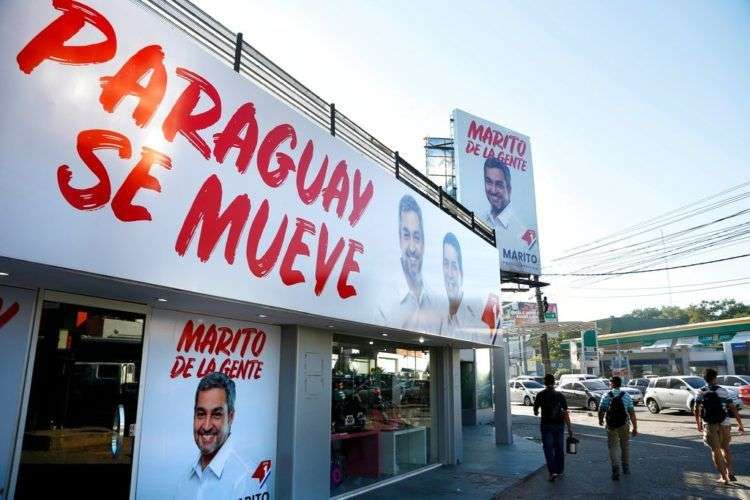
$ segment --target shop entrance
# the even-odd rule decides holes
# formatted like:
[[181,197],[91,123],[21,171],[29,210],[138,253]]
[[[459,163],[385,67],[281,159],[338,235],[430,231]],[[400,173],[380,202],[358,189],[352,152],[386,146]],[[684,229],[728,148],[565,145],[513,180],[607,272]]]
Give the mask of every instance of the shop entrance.
[[57,498],[94,498],[125,499],[129,497],[133,456],[134,433],[138,399],[146,307],[99,299],[47,293],[38,323],[34,361],[15,495],[16,499]]

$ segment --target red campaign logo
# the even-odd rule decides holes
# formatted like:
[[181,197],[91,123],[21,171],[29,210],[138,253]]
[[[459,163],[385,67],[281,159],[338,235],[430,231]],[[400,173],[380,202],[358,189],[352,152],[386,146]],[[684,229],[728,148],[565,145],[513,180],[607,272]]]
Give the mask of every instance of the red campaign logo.
[[257,479],[259,483],[259,488],[262,488],[267,480],[270,476],[270,472],[272,464],[272,460],[262,460],[258,465],[254,473],[253,472],[252,478]]
[[[6,311],[0,314],[0,329],[2,329],[18,312],[20,308],[18,303],[14,302]],[[0,311],[2,311],[3,301],[0,297]]]
[[487,300],[482,316],[482,321],[487,324],[491,332],[494,332],[497,324],[497,312],[499,308],[499,299],[497,295],[490,293]]
[[536,242],[536,231],[532,230],[533,229],[529,229],[522,235],[521,239],[526,242],[527,246],[530,247]]

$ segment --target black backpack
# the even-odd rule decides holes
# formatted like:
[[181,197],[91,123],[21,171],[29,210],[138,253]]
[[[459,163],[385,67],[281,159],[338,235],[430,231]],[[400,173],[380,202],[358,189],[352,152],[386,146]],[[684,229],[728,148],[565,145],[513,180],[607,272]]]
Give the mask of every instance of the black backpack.
[[712,424],[717,424],[723,422],[727,415],[722,400],[717,393],[718,386],[710,386],[708,390],[705,390],[702,398],[701,415],[702,419],[707,423]]
[[610,428],[618,428],[626,424],[627,420],[627,416],[623,400],[624,392],[621,392],[615,397],[612,391],[609,395],[611,399],[610,404],[605,415],[607,426]]

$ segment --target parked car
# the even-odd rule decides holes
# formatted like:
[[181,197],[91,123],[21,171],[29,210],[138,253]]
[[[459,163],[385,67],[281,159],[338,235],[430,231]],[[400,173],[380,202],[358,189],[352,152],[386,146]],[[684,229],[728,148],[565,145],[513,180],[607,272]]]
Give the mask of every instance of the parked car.
[[[643,402],[643,394],[637,389],[632,387],[624,386],[620,389],[629,395],[635,406]],[[592,380],[601,381],[607,388],[611,390],[611,384],[609,379],[590,379]]]
[[637,389],[641,394],[644,397],[649,384],[650,379],[646,378],[636,378],[628,380],[626,387],[631,388]]
[[530,375],[518,375],[520,376],[514,378],[514,380],[523,381],[527,380],[534,381],[542,385],[543,387],[544,383],[544,377],[542,376]]
[[509,383],[510,391],[510,399],[511,403],[521,403],[526,406],[530,406],[534,403],[537,394],[544,389],[544,386],[538,382],[533,380],[519,379],[514,379]]
[[[695,399],[701,389],[707,384],[703,378],[696,376],[672,376],[670,377],[660,377],[651,379],[645,395],[645,403],[650,412],[655,414],[664,409],[674,409],[692,412]],[[733,389],[728,389],[731,398],[738,410],[742,407],[737,391]]]
[[750,376],[746,375],[719,375],[717,378],[717,384],[728,389],[736,390],[742,403],[746,405],[750,405]]
[[597,411],[602,398],[610,389],[600,380],[582,380],[580,381],[572,381],[560,384],[558,389],[566,399],[569,407],[579,407],[586,408],[592,411]]
[[562,385],[571,382],[586,380],[590,380],[599,378],[598,376],[589,374],[564,374],[560,376],[558,381],[558,385]]

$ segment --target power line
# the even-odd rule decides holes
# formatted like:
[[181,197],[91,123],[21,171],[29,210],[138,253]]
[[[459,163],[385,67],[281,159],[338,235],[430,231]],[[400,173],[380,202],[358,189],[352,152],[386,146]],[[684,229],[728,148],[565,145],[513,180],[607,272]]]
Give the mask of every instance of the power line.
[[692,267],[727,261],[748,257],[750,256],[750,253],[719,259],[683,265],[650,269],[617,272],[601,273],[553,273],[549,274],[543,273],[542,276],[581,276],[585,277],[606,276],[615,276],[624,275],[645,273]]
[[[668,288],[667,286],[657,286],[653,287],[631,287],[611,288],[603,287],[605,288],[595,287],[560,287],[563,288],[567,288],[580,290],[607,291],[625,291],[648,290],[662,290]],[[750,276],[745,277],[698,283],[674,285],[671,285],[672,288],[690,288],[700,286],[711,285],[741,281],[750,280]]]
[[[623,298],[636,298],[643,297],[662,296],[670,294],[670,292],[662,292],[660,293],[625,295],[603,296],[571,296],[571,298],[588,299],[600,299]],[[745,281],[745,282],[702,288],[688,290],[672,291],[671,294],[677,294],[692,293],[702,291],[725,288],[739,286],[750,285],[750,281]]]

